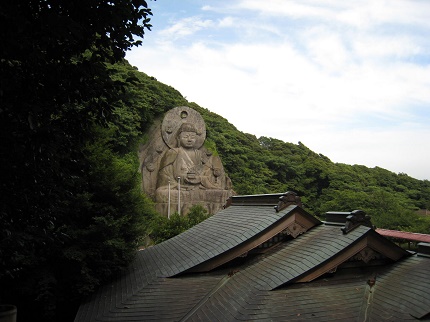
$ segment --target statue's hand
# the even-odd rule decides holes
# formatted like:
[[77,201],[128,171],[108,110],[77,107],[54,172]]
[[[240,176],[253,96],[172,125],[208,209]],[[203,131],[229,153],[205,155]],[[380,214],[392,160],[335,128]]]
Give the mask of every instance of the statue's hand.
[[189,172],[186,177],[185,180],[185,182],[192,184],[199,184],[201,181],[201,177],[193,172]]

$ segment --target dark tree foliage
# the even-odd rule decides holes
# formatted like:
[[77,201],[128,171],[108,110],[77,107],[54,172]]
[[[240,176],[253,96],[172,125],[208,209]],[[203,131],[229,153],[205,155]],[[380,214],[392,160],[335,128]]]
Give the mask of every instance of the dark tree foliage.
[[136,161],[121,158],[115,152],[118,145],[106,141],[108,134],[106,128],[115,123],[115,104],[121,100],[127,84],[125,80],[114,79],[107,63],[121,62],[127,50],[141,42],[133,37],[143,37],[145,29],[150,29],[149,18],[151,12],[144,0],[54,0],[18,0],[0,2],[0,134],[1,142],[0,153],[2,178],[0,182],[0,302],[17,303],[20,318],[25,320],[27,314],[31,314],[32,320],[42,319],[46,321],[59,319],[61,306],[91,291],[129,260],[142,233],[145,200],[137,190]]

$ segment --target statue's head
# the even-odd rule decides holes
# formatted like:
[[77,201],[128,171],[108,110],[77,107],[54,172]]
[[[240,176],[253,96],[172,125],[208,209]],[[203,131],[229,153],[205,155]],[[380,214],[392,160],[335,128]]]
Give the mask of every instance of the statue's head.
[[178,146],[181,146],[187,149],[195,148],[194,147],[196,142],[197,136],[197,131],[194,125],[190,123],[182,123],[180,127],[177,134],[178,138]]
[[190,123],[185,122],[183,123],[182,123],[178,130],[178,136],[179,136],[181,132],[192,132],[197,134],[197,130],[195,126],[194,125]]

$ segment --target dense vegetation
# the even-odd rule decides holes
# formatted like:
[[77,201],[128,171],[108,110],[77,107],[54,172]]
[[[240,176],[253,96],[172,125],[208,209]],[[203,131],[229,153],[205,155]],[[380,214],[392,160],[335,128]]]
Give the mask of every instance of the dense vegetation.
[[377,227],[426,233],[430,233],[430,217],[418,216],[417,209],[430,209],[430,181],[415,179],[403,173],[397,174],[378,167],[370,168],[360,165],[350,165],[334,163],[326,156],[313,152],[300,142],[296,144],[285,142],[272,138],[263,137],[257,138],[252,135],[240,132],[226,120],[193,103],[189,105],[200,111],[204,117],[208,128],[208,138],[214,142],[233,183],[235,191],[239,194],[256,194],[280,192],[291,190],[296,192],[301,196],[307,210],[313,214],[323,216],[326,211],[350,211],[360,208],[368,213]]
[[[9,303],[18,305],[18,318],[23,321],[66,321],[73,317],[73,309],[80,297],[91,292],[129,262],[146,231],[149,219],[154,216],[150,201],[140,193],[135,153],[131,152],[136,124],[146,124],[145,113],[140,114],[131,130],[123,128],[123,120],[136,117],[126,104],[134,104],[129,100],[127,88],[132,80],[115,77],[110,64],[122,61],[126,50],[141,43],[132,37],[142,37],[148,28],[151,12],[144,0],[74,1],[17,0],[1,2],[0,7],[0,101],[0,161],[2,178],[0,182],[0,303]],[[154,106],[154,100],[159,99],[160,109],[169,109],[178,102],[163,105],[170,97],[161,90],[144,104]],[[117,138],[113,137],[120,129],[121,133]]]
[[151,242],[156,244],[171,238],[185,231],[208,218],[209,216],[206,209],[199,205],[195,205],[191,207],[191,208],[187,215],[188,216],[181,216],[176,212],[169,218],[162,216],[156,216],[152,222],[149,231],[148,231]]
[[[235,192],[239,194],[258,194],[282,192],[292,190],[301,196],[306,208],[313,214],[322,216],[327,211],[350,211],[356,209],[362,209],[372,216],[374,222],[378,227],[426,233],[430,233],[430,217],[417,215],[417,210],[430,208],[430,181],[415,179],[403,173],[397,174],[378,167],[370,168],[360,165],[350,165],[334,163],[326,156],[313,152],[300,142],[296,144],[281,141],[274,138],[260,137],[238,131],[228,120],[194,103],[186,102],[179,92],[172,90],[161,94],[165,102],[164,106],[181,105],[188,105],[203,115],[207,128],[207,145],[221,157],[226,170],[233,182]],[[134,109],[137,116],[144,111],[148,111],[147,107],[138,107],[152,99],[165,86],[159,82],[125,63],[116,66],[118,75],[132,77],[137,80],[130,88],[131,97],[136,96],[127,110]],[[145,114],[145,121],[149,123],[163,115],[165,111],[153,105],[151,113]],[[142,126],[134,128],[139,139],[139,133],[144,133],[146,128]],[[133,123],[124,124],[123,128],[133,128]],[[120,136],[123,130],[118,130]]]
[[138,43],[132,36],[143,36],[144,30],[150,28],[148,17],[151,13],[144,1],[57,1],[29,0],[1,2],[0,13],[3,24],[0,30],[2,42],[0,84],[1,187],[0,222],[0,302],[17,304],[21,319],[66,321],[73,317],[74,304],[124,267],[149,234],[155,243],[166,239],[205,218],[206,214],[196,206],[187,219],[174,215],[170,221],[157,215],[151,202],[140,191],[137,151],[153,121],[175,106],[188,105],[202,114],[207,126],[207,145],[219,154],[238,194],[253,194],[295,191],[301,195],[307,210],[317,215],[329,210],[349,211],[360,208],[372,216],[376,226],[430,233],[430,218],[417,216],[415,210],[430,207],[430,182],[413,179],[405,174],[395,174],[383,169],[332,163],[327,157],[311,151],[302,143],[294,144],[240,132],[224,118],[185,100],[178,91],[137,70],[123,60],[125,51]]

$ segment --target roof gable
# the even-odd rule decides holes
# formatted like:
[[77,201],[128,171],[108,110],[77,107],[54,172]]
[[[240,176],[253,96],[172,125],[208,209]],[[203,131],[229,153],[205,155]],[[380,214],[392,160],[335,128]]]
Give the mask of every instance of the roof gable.
[[301,320],[324,321],[413,321],[426,318],[430,311],[430,296],[428,278],[430,271],[430,260],[422,258],[411,256],[389,266],[383,266],[373,270],[361,270],[354,269],[350,272],[341,271],[330,278],[318,279],[311,283],[300,283],[266,293],[267,295],[260,304],[262,311],[260,315],[272,320],[297,321]]
[[[360,226],[345,235],[338,226],[317,226],[296,239],[285,243],[265,254],[264,258],[250,264],[242,270],[238,270],[224,283],[223,287],[219,289],[196,308],[194,310],[195,316],[190,320],[198,320],[203,314],[209,314],[208,319],[216,318],[231,320],[235,319],[254,320],[267,319],[270,315],[264,309],[265,299],[270,292],[294,283],[311,281],[331,270],[368,247],[381,252],[386,256],[395,260],[407,255],[407,252],[377,234],[369,227]],[[394,246],[394,250],[384,243]]]
[[[203,272],[211,270],[233,259],[243,255],[270,240],[279,234],[290,235],[294,238],[315,226],[321,224],[319,220],[309,214],[301,208],[295,205],[291,205],[278,213],[277,213],[271,208],[272,215],[277,214],[279,219],[269,225],[266,226],[255,232],[255,234],[249,238],[222,252],[208,260],[186,271],[187,272]],[[233,206],[228,209],[236,214],[243,212],[244,210],[246,212],[255,206],[243,206],[237,207]]]
[[294,282],[309,282],[326,273],[332,272],[336,270],[338,266],[355,257],[367,263],[370,259],[378,254],[393,261],[397,261],[402,257],[410,255],[408,252],[387,240],[368,227],[360,226],[358,231],[354,233],[354,231],[350,233],[355,240],[350,239],[351,243],[348,245],[348,239],[344,240],[345,235],[343,236],[339,236],[335,239],[344,247],[339,252],[335,252],[332,257],[316,266],[316,267],[308,271]]
[[259,289],[271,290],[282,286],[288,284],[299,282],[309,282],[322,275],[333,270],[338,266],[359,253],[368,247],[388,258],[394,261],[409,254],[409,253],[375,233],[371,228],[362,226],[357,228],[348,234],[343,234],[339,227],[327,226],[319,226],[312,229],[302,236],[287,243],[267,254],[265,258],[247,267],[239,274],[245,274],[253,284],[257,283]]

